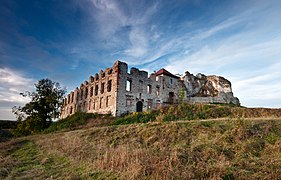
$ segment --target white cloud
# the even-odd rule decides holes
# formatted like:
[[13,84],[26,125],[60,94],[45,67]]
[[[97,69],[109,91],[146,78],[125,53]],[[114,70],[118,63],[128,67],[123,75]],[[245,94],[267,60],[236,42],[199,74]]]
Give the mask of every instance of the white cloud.
[[143,29],[138,28],[134,28],[129,34],[129,39],[131,43],[131,47],[129,49],[125,50],[125,54],[128,56],[136,57],[140,57],[144,56],[147,52],[147,38],[145,34],[142,30]]
[[[160,5],[156,3],[152,6],[147,7],[137,6],[135,1],[127,1],[123,5],[118,1],[104,1],[92,0],[92,6],[87,8],[94,20],[93,26],[97,26],[99,36],[109,44],[119,48],[117,53],[111,53],[115,56],[120,55],[120,59],[125,59],[128,64],[135,66],[144,65],[143,68],[152,71],[161,64],[167,69],[174,73],[182,73],[187,70],[193,73],[215,74],[224,76],[232,82],[234,92],[240,99],[244,105],[259,105],[258,98],[262,101],[261,105],[270,104],[271,101],[271,106],[281,106],[280,102],[273,101],[274,97],[280,97],[281,87],[280,81],[276,77],[280,76],[277,62],[280,62],[281,52],[281,24],[279,23],[281,16],[280,5],[280,1],[251,1],[240,3],[233,3],[238,6],[232,9],[234,12],[217,12],[217,16],[212,17],[205,22],[197,22],[187,19],[185,23],[181,21],[182,26],[174,32],[170,33],[164,34],[161,28],[166,27],[159,24],[153,15],[157,13]],[[225,17],[224,21],[221,17]],[[253,95],[253,91],[257,92]]]
[[201,33],[199,30],[195,36],[191,37],[191,40],[194,41],[200,41],[209,37],[216,34],[217,33],[233,26],[240,22],[240,19],[237,17],[232,17],[222,22],[215,26],[210,28],[211,29],[203,30]]
[[[123,2],[111,0],[106,1],[94,0],[89,0],[90,4],[83,2],[79,4],[82,10],[88,13],[91,17],[89,21],[89,28],[93,30],[93,36],[95,40],[98,37],[99,42],[105,42],[104,49],[117,49],[118,53],[114,52],[110,54],[120,54],[119,58],[126,59],[129,63],[136,64],[140,57],[144,57],[148,53],[150,37],[153,36],[154,41],[155,40],[160,37],[160,33],[158,33],[156,26],[153,28],[148,28],[149,22],[153,16],[153,14],[157,12],[159,3],[155,2],[133,1],[127,1]],[[84,6],[86,4],[89,6]]]
[[174,51],[179,49],[183,50],[169,58],[165,68],[174,73],[182,73],[187,70],[193,73],[215,74],[224,76],[229,79],[232,83],[234,94],[241,99],[242,105],[251,106],[281,107],[281,84],[280,73],[281,65],[280,61],[281,53],[281,35],[280,31],[281,27],[281,23],[276,23],[276,19],[280,19],[281,15],[278,6],[268,8],[268,6],[255,6],[244,12],[240,12],[240,14],[229,18],[207,29],[196,30],[188,33],[180,37],[178,36],[170,37],[171,44],[166,42],[162,44],[168,46],[164,51],[160,48],[154,53],[160,56],[164,54],[165,50]]
[[18,86],[23,86],[30,83],[31,81],[32,83],[31,79],[29,79],[22,77],[23,76],[16,72],[14,72],[10,69],[2,67],[0,67],[0,82],[2,85],[7,84],[5,85]]
[[34,80],[26,77],[20,73],[14,70],[5,67],[1,67],[0,70],[0,111],[1,117],[0,115],[0,120],[4,118],[5,119],[15,119],[13,114],[12,113],[11,109],[14,105],[19,106],[17,105],[22,105],[28,102],[30,99],[26,97],[22,97],[19,93],[27,91],[32,91],[33,89]]
[[92,0],[91,2],[93,3],[94,9],[91,9],[91,13],[93,17],[97,22],[100,34],[103,38],[110,37],[115,34],[115,33],[120,27],[125,26],[126,26],[128,21],[128,17],[124,14],[121,8],[116,2],[117,1],[107,0],[109,1]]

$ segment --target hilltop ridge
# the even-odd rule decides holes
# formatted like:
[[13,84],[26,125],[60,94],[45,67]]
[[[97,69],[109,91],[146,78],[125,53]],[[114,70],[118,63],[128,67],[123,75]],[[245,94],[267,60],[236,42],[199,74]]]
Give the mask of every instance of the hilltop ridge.
[[180,104],[182,105],[167,107],[160,110],[140,113],[134,113],[121,117],[115,118],[109,115],[102,115],[86,113],[78,113],[54,123],[42,134],[18,138],[14,138],[0,144],[0,179],[22,178],[29,179],[164,179],[281,179],[281,158],[280,154],[281,144],[281,109],[257,108],[245,108],[222,104],[200,105]]

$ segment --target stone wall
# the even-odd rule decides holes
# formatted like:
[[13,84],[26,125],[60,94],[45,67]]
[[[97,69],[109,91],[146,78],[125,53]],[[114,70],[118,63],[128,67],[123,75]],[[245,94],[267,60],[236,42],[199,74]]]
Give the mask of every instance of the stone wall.
[[90,76],[89,81],[86,81],[65,97],[61,113],[61,118],[64,118],[77,112],[84,112],[99,113],[103,114],[110,113],[114,116],[119,116],[128,113],[138,111],[145,111],[151,109],[157,109],[164,105],[177,103],[181,100],[193,103],[228,103],[239,104],[239,99],[233,96],[230,82],[225,78],[218,76],[208,76],[199,73],[195,76],[187,71],[184,76],[180,77],[174,75],[164,69],[162,69],[157,72],[148,75],[148,72],[133,68],[132,67],[128,73],[128,65],[125,63],[117,60],[112,67],[95,74],[95,76]]
[[[117,115],[119,115],[130,112],[140,111],[137,106],[144,111],[151,109],[157,109],[162,105],[166,103],[176,103],[178,99],[178,90],[180,89],[181,83],[179,82],[179,78],[171,77],[162,74],[158,76],[153,73],[148,76],[148,73],[145,71],[141,71],[136,68],[131,68],[128,74],[128,68],[126,63],[119,62],[118,92],[117,109]],[[169,98],[169,94],[173,94],[173,97]]]
[[84,112],[99,113],[103,114],[110,113],[113,115],[116,115],[117,84],[118,84],[117,80],[118,74],[118,66],[116,62],[112,68],[107,68],[105,71],[101,70],[100,73],[96,73],[95,76],[90,76],[89,81],[85,81],[84,83],[80,85],[80,88],[77,87],[74,92],[71,92],[64,100],[64,105],[61,112],[61,118],[64,118],[76,112]]
[[184,76],[182,77],[181,78],[183,82],[184,86],[186,90],[186,99],[187,101],[203,103],[231,103],[239,105],[240,104],[239,99],[233,96],[231,85],[231,82],[224,78],[224,77],[212,75],[213,76],[207,76],[203,74],[200,73],[195,76],[187,71],[186,71]]

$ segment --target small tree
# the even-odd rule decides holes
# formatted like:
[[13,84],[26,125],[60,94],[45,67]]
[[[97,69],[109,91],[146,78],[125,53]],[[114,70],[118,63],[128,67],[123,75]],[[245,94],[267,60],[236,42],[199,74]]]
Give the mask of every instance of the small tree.
[[49,79],[41,79],[35,85],[36,89],[35,92],[30,92],[20,93],[22,96],[31,98],[31,101],[26,104],[22,107],[13,107],[13,112],[17,117],[18,122],[19,120],[18,126],[15,132],[16,135],[26,135],[34,133],[39,132],[50,126],[52,119],[58,118],[60,113],[60,108],[62,104],[62,100],[66,90],[61,88],[58,82],[53,82]]

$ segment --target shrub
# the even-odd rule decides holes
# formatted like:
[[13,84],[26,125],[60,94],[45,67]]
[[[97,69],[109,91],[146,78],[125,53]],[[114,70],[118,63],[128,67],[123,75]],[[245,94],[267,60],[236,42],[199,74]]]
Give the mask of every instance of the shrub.
[[95,119],[98,117],[106,116],[107,117],[111,115],[101,115],[94,113],[88,113],[78,112],[73,115],[61,120],[57,121],[58,122],[53,122],[50,127],[43,131],[46,133],[52,132],[65,129],[73,129],[77,128],[77,126],[85,125],[89,119]]
[[111,124],[114,125],[120,125],[136,123],[146,123],[151,121],[155,121],[156,120],[156,116],[160,113],[157,111],[147,111],[145,112],[135,112],[123,117],[118,118]]

